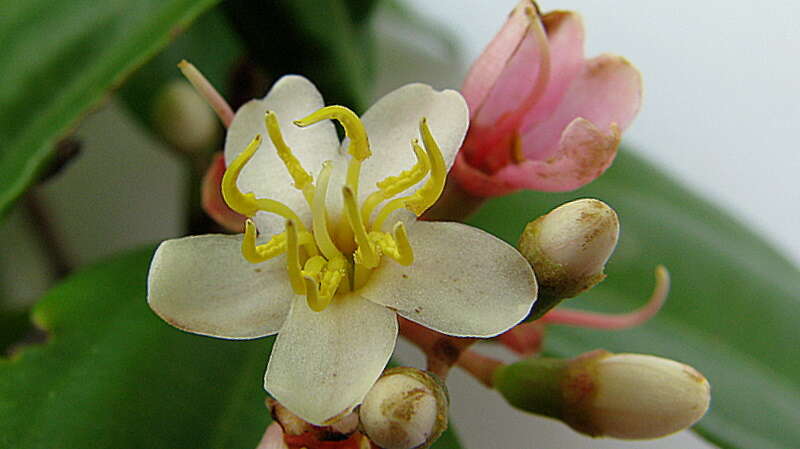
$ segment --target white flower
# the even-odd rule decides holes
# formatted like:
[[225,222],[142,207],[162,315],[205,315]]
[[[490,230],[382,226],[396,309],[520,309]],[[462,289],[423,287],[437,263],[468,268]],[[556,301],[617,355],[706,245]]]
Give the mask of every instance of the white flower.
[[[314,85],[300,75],[280,78],[264,99],[250,101],[237,112],[228,132],[224,154],[228,165],[222,193],[233,210],[253,218],[244,236],[208,235],[169,240],[160,245],[151,264],[148,282],[148,303],[165,321],[188,332],[230,339],[249,339],[278,334],[265,376],[265,389],[291,411],[317,426],[330,423],[359,404],[383,370],[393,350],[398,330],[396,313],[437,331],[456,336],[490,337],[505,331],[527,316],[536,295],[536,282],[529,264],[513,247],[482,231],[461,224],[417,221],[405,208],[420,214],[441,195],[445,176],[464,137],[469,119],[465,100],[456,91],[437,92],[427,85],[410,84],[387,95],[368,110],[361,120],[344,107],[326,107]],[[334,125],[329,119],[339,120],[349,137],[340,145]],[[268,243],[256,244],[255,228]],[[307,170],[320,170],[314,179]]]

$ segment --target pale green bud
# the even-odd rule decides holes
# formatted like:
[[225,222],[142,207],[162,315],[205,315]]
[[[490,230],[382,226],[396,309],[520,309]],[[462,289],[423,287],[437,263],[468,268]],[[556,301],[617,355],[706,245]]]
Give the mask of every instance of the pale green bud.
[[539,286],[539,298],[532,313],[532,318],[538,318],[564,299],[573,297],[591,288],[605,278],[604,269],[606,263],[616,247],[619,233],[619,220],[614,210],[601,201],[594,199],[580,199],[562,205],[527,225],[519,241],[519,249],[533,267]]

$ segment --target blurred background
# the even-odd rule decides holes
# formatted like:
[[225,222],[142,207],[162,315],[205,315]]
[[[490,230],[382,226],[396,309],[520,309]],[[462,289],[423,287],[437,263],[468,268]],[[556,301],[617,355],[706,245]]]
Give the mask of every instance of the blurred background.
[[[712,0],[701,2],[678,0],[659,2],[572,0],[540,1],[543,10],[568,9],[581,11],[586,27],[586,56],[609,52],[624,55],[641,70],[646,84],[643,109],[623,140],[625,151],[635,151],[723,208],[760,233],[788,258],[800,263],[800,197],[798,131],[800,120],[800,29],[796,25],[800,3],[781,0],[764,3]],[[0,284],[7,301],[26,303],[38,297],[55,277],[52,247],[30,223],[31,214],[40,214],[48,224],[53,238],[63,247],[60,256],[70,266],[83,265],[125,248],[180,235],[185,218],[181,212],[189,197],[180,160],[146,134],[114,97],[82,123],[76,134],[84,144],[80,157],[63,173],[35,191],[37,202],[22,202],[0,226]],[[458,88],[469,65],[503,23],[516,1],[406,0],[407,7],[417,12],[415,27],[398,18],[398,9],[383,5],[376,15],[378,70],[375,97],[410,81],[423,81],[439,87]],[[451,379],[454,420],[468,449],[503,447],[558,448],[711,448],[688,432],[658,441],[629,443],[583,438],[561,424],[514,412],[495,394],[458,372]],[[423,359],[409,346],[401,344],[400,358],[419,365]],[[104,155],[112,149],[115,158]]]

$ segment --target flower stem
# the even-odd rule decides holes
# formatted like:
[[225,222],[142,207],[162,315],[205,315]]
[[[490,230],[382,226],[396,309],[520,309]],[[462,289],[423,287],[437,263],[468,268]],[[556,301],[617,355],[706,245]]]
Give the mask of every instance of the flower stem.
[[450,368],[457,362],[464,351],[476,341],[476,339],[454,337],[442,334],[401,317],[399,319],[400,334],[420,348],[427,357],[427,370],[437,375],[444,380],[449,372]]

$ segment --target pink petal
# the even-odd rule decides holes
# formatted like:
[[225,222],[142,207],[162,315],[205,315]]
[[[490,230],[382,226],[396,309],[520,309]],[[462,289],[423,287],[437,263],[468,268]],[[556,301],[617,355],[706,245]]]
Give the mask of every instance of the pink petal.
[[449,175],[455,179],[460,187],[474,196],[482,198],[501,196],[511,193],[520,189],[497,178],[469,165],[463,152],[459,152]]
[[495,36],[471,67],[464,82],[461,92],[472,111],[476,111],[479,107],[500,75],[509,59],[518,46],[524,35],[528,25],[528,20],[523,9],[531,5],[530,0],[522,0],[509,15],[505,24]]
[[545,92],[536,104],[525,113],[524,124],[528,127],[545,120],[550,117],[562,101],[567,90],[584,68],[585,63],[583,50],[584,40],[584,28],[580,14],[568,11],[553,11],[542,16],[542,22],[546,31],[550,50],[551,66],[549,81]]
[[529,189],[554,192],[573,190],[590,182],[603,173],[612,164],[620,138],[619,129],[612,122],[608,135],[591,122],[583,118],[576,118],[568,125],[557,146],[556,154],[545,160],[528,160],[519,164],[510,164],[494,175],[495,178],[518,189]]
[[624,58],[612,55],[602,55],[588,61],[579,75],[570,86],[556,110],[543,122],[537,114],[527,117],[521,128],[522,132],[522,150],[527,159],[542,160],[550,158],[563,149],[559,149],[559,141],[563,141],[562,133],[566,127],[578,117],[586,119],[601,129],[609,129],[613,123],[622,131],[633,121],[641,103],[642,85],[640,73]]

